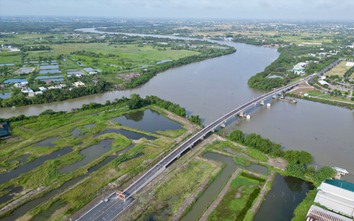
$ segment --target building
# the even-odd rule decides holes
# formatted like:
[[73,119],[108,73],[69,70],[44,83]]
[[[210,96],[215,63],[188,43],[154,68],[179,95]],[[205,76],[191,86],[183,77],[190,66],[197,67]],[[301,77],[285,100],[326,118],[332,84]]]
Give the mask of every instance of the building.
[[306,219],[306,221],[351,221],[353,220],[346,217],[340,215],[324,209],[314,205],[312,205],[309,210]]
[[22,87],[21,92],[25,94],[33,93],[33,90],[31,88],[27,87]]
[[47,90],[47,88],[43,87],[39,87],[39,90],[42,91],[42,92]]
[[33,72],[34,72],[35,68],[33,67],[23,67],[19,69],[14,72],[14,74],[19,75],[25,74],[29,74]]
[[10,130],[9,126],[7,122],[1,122],[0,125],[0,138],[1,138],[5,137],[10,136]]
[[78,82],[74,82],[73,85],[74,86],[76,87],[85,86],[85,83],[84,83],[80,81],[76,81]]
[[68,71],[67,74],[68,77],[70,77],[74,76],[78,78],[80,78],[84,76],[84,73],[81,71]]
[[329,83],[323,80],[319,80],[318,82],[323,86],[329,86]]
[[327,180],[323,183],[317,188],[318,192],[314,201],[315,202],[333,212],[349,217],[354,218],[354,184],[341,180]]
[[301,62],[297,64],[296,64],[292,70],[295,74],[302,75],[306,74],[305,73],[305,67],[309,64],[305,62]]

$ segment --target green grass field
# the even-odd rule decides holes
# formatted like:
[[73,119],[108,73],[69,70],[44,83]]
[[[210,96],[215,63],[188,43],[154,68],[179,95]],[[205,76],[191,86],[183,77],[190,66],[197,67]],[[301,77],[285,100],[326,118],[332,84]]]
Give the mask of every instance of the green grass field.
[[310,96],[316,98],[327,100],[331,100],[335,101],[342,102],[354,103],[354,102],[349,99],[344,98],[340,97],[333,96],[329,94],[324,94],[318,91],[315,90],[307,92],[309,95]]
[[340,63],[335,67],[329,71],[324,75],[329,76],[339,75],[337,76],[342,77],[344,76],[344,74],[352,67],[346,66],[347,61],[343,61]]
[[[230,141],[215,141],[206,148],[207,151],[217,150],[223,152],[233,155],[235,155],[238,153],[244,153],[252,158],[257,161],[263,162],[267,162],[268,161],[268,157],[263,153],[258,150],[250,148],[242,148],[241,146],[237,146],[235,145]],[[231,149],[231,153],[230,151]]]
[[21,62],[21,52],[12,52],[0,51],[0,64],[12,64],[19,65]]
[[210,178],[212,174],[216,172],[217,167],[216,164],[198,159],[194,159],[186,165],[187,166],[176,169],[174,172],[168,175],[167,179],[171,179],[168,182],[164,183],[156,188],[154,192],[154,200],[150,202],[148,207],[141,216],[140,220],[144,220],[153,214],[154,220],[169,220],[175,214],[186,198],[190,196],[206,179]]
[[224,220],[226,221],[231,220],[242,221],[251,205],[258,195],[259,190],[263,183],[257,180],[248,178],[241,175],[238,175],[232,182],[230,187],[228,191],[216,209],[212,212],[208,218],[208,221],[219,221]]

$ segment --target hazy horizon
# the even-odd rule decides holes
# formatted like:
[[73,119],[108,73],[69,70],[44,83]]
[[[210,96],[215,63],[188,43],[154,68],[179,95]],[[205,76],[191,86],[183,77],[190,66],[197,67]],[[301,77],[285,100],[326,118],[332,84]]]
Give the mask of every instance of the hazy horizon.
[[196,19],[235,19],[290,20],[354,20],[354,14],[352,11],[354,7],[354,1],[348,0],[314,0],[310,1],[300,0],[289,0],[285,2],[281,0],[238,0],[240,1],[226,0],[215,1],[209,0],[121,0],[116,1],[112,0],[77,0],[74,2],[70,0],[55,1],[37,0],[0,0],[0,16],[62,16],[85,17],[115,17],[138,18],[176,18],[187,19],[191,18]]

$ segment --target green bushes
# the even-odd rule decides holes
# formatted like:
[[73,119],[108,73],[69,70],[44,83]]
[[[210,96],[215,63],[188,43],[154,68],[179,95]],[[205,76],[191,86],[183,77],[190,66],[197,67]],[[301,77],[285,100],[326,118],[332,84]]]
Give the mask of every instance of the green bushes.
[[[313,158],[311,154],[305,151],[293,150],[289,150],[285,151],[281,150],[281,145],[274,143],[268,139],[263,138],[259,135],[253,133],[246,135],[240,130],[236,130],[231,132],[228,138],[233,141],[243,144],[247,146],[258,150],[266,154],[276,157],[282,157],[288,161],[288,164],[285,171],[287,175],[293,176],[304,179],[305,177],[315,183],[319,183],[326,179],[334,176],[334,170],[330,167],[324,167],[317,171],[315,171],[313,167],[309,166],[313,162]],[[237,157],[233,160],[237,163],[242,165],[247,164],[246,160],[240,157]]]
[[231,132],[230,136],[229,134],[229,139],[233,141],[238,142],[245,145],[253,148],[259,150],[264,153],[275,157],[282,156],[281,146],[272,142],[268,139],[263,138],[259,135],[252,133],[246,136],[242,131],[238,130]]

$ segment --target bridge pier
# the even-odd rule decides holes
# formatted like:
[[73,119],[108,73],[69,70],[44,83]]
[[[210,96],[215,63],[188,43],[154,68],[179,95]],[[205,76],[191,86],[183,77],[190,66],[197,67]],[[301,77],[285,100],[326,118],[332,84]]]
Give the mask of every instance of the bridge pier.
[[260,105],[263,106],[265,105],[264,100],[261,100]]
[[242,111],[239,113],[239,117],[244,117],[244,112]]
[[220,127],[225,128],[226,126],[226,121],[223,121],[220,126]]

